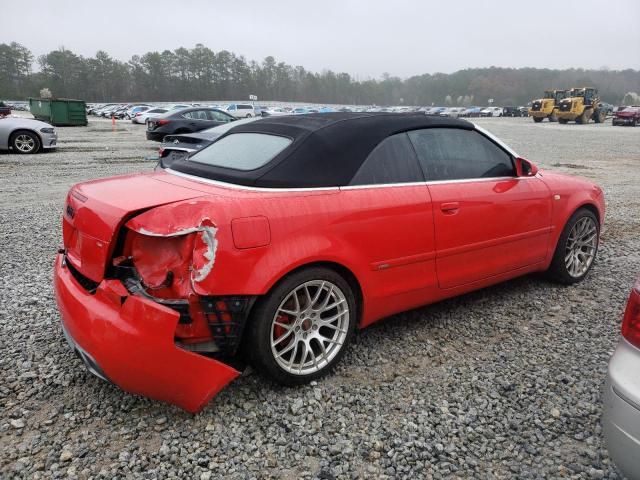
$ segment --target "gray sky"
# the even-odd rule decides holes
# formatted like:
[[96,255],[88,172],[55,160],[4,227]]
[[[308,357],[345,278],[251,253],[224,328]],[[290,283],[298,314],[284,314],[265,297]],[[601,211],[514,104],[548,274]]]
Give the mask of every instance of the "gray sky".
[[640,69],[640,0],[543,0],[529,1],[507,0],[374,0],[281,0],[152,0],[1,0],[0,44],[15,41],[31,49],[36,56],[62,46],[85,56],[93,56],[99,48],[122,60],[153,50],[175,49],[180,46],[191,48],[199,42],[216,51],[225,49],[259,62],[266,56],[315,71],[326,69],[349,73],[360,78],[378,77],[384,72],[403,77],[424,73],[450,72],[469,67],[519,67]]

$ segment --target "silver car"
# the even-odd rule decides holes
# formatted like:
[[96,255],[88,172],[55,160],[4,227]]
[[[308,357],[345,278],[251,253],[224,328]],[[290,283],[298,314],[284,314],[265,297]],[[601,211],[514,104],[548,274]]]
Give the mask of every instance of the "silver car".
[[44,149],[51,149],[56,147],[57,141],[57,134],[54,127],[47,123],[33,119],[11,117],[0,118],[0,150],[10,150],[17,153],[25,154],[36,153]]
[[604,407],[603,428],[606,442],[610,455],[621,471],[631,480],[640,480],[640,277],[632,289],[626,308],[622,325],[622,337],[613,355],[610,360],[604,395]]

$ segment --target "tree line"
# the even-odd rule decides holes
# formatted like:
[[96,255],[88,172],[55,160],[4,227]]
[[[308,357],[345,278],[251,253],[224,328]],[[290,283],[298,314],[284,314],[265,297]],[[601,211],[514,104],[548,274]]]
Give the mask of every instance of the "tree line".
[[618,71],[573,69],[501,68],[497,67],[466,69],[449,74],[439,73],[418,75],[405,79],[385,74],[379,79],[357,80],[347,73],[337,73],[330,70],[311,72],[300,66],[292,66],[268,56],[260,63],[224,50],[216,52],[199,43],[192,48],[148,52],[143,55],[135,55],[127,62],[119,61],[100,49],[94,57],[84,57],[62,47],[36,58],[25,45],[0,43],[0,99],[20,100],[35,95],[43,88],[48,88],[56,98],[77,98],[92,102],[223,100],[243,100],[254,94],[262,101],[282,101],[337,104],[382,105],[486,105],[491,98],[498,105],[526,105],[531,99],[540,97],[544,89],[567,88],[575,86],[594,86],[599,89],[602,99],[615,105],[630,100],[629,92],[640,92],[640,71],[630,69]]

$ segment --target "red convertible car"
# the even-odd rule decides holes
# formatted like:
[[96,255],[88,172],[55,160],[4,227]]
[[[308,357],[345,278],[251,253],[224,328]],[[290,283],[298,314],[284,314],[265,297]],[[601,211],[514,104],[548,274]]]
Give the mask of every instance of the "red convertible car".
[[205,149],[156,172],[89,181],[70,188],[63,211],[63,245],[55,262],[55,288],[64,332],[70,344],[92,372],[130,392],[173,403],[195,413],[238,374],[245,360],[280,383],[291,385],[313,380],[331,369],[344,353],[355,329],[364,327],[384,317],[535,271],[545,271],[558,281],[570,284],[584,279],[595,260],[604,212],[603,190],[589,181],[539,170],[484,130],[466,121],[415,114],[331,113],[273,117],[234,127]]

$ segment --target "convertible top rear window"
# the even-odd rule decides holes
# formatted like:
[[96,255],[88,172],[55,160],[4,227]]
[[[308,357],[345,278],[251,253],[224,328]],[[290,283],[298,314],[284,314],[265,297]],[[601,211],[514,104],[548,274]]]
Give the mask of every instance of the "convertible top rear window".
[[291,144],[292,140],[285,137],[260,133],[234,133],[226,136],[191,157],[190,161],[211,166],[247,171],[254,170],[263,166]]

